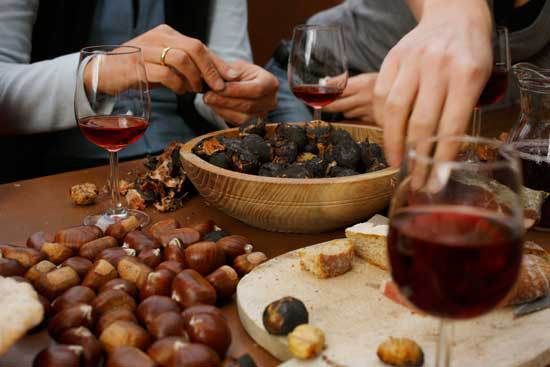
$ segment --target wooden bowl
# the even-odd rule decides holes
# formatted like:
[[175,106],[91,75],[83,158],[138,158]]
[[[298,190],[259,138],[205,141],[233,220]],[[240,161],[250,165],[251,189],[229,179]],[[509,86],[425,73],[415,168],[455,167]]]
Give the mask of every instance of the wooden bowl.
[[[393,182],[398,169],[388,168],[379,171],[352,176],[335,178],[301,179],[264,177],[236,172],[218,167],[207,162],[192,152],[193,147],[206,138],[217,136],[238,136],[239,130],[235,128],[206,134],[191,140],[183,146],[180,152],[183,166],[188,177],[203,197],[210,203],[227,214],[252,226],[271,231],[303,233],[318,233],[344,227],[367,219],[387,205],[393,191]],[[375,127],[335,123],[334,127],[346,130],[357,140],[363,140],[368,137],[370,141],[382,144],[382,130]],[[276,124],[268,124],[268,134],[275,128]]]

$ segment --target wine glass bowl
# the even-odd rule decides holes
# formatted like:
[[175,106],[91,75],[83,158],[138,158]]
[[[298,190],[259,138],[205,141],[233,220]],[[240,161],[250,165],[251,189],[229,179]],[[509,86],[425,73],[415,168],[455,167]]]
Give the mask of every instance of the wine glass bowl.
[[[522,254],[523,222],[523,211],[518,193],[521,187],[520,164],[516,152],[509,146],[495,140],[467,137],[433,137],[410,145],[402,169],[402,180],[393,197],[390,209],[390,226],[388,238],[388,254],[392,277],[402,293],[415,307],[428,314],[447,319],[462,319],[475,317],[490,311],[503,301],[514,285],[519,273]],[[431,152],[437,144],[454,145],[466,149],[476,149],[480,144],[493,153],[483,161],[472,161],[467,159],[467,155],[461,154],[450,160],[438,160],[422,152]],[[448,357],[438,357],[439,366],[447,366]],[[448,345],[440,345],[439,354],[448,349]]]
[[149,221],[149,217],[141,211],[127,209],[122,205],[119,191],[118,152],[141,137],[149,126],[150,98],[144,63],[141,49],[136,46],[98,46],[88,47],[81,50],[76,83],[74,105],[77,124],[83,135],[92,143],[108,151],[110,159],[110,184],[113,206],[105,213],[87,216],[84,220],[84,224],[103,227],[133,215],[144,225]]
[[347,68],[347,61],[344,48],[344,43],[341,28],[337,26],[323,25],[301,25],[294,28],[292,46],[287,67],[289,85],[295,96],[314,109],[314,120],[319,120],[321,109],[335,100],[340,96],[346,87],[348,75]]

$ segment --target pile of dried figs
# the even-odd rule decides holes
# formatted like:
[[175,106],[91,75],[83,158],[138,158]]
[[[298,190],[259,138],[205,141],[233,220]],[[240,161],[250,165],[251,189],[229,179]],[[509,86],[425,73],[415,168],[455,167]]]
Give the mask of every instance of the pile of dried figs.
[[256,366],[248,355],[232,358],[226,355],[231,342],[231,331],[223,314],[217,306],[231,299],[236,289],[239,278],[267,259],[262,252],[254,252],[250,239],[239,235],[230,235],[210,222],[183,227],[174,219],[164,219],[140,231],[136,217],[130,217],[107,227],[105,232],[94,226],[81,226],[64,229],[52,234],[38,231],[29,238],[26,246],[0,245],[0,275],[13,277],[17,280],[30,283],[37,291],[46,316],[42,326],[46,326],[50,335],[55,342],[35,356],[33,367],[100,366],[103,360],[106,367],[203,366]]
[[245,173],[269,177],[296,178],[314,178],[350,176],[379,170],[388,167],[380,145],[367,140],[356,142],[348,131],[333,127],[330,123],[322,121],[311,121],[303,125],[282,123],[277,124],[272,134],[267,133],[265,122],[255,121],[240,128],[239,137],[212,137],[204,140],[194,147],[193,152],[210,163],[219,167]]

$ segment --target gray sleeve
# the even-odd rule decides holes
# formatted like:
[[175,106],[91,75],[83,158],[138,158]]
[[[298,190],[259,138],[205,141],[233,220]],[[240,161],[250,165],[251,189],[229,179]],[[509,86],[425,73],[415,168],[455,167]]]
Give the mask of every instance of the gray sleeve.
[[539,64],[542,66],[550,67],[550,0],[546,0],[544,5],[539,15],[533,23],[528,27],[510,34],[510,43],[512,62],[526,61],[528,60]]
[[[219,56],[226,61],[233,61],[239,59],[252,62],[252,53],[249,40],[247,19],[247,4],[246,0],[214,0],[212,3],[212,9],[209,21],[209,32],[208,47]],[[208,106],[203,102],[203,94],[197,94],[194,101],[195,108],[204,118],[213,123],[220,128],[228,127],[224,120],[220,117]]]
[[29,133],[38,133],[64,129],[76,126],[73,106],[76,70],[79,58],[79,54],[72,54],[45,61],[30,64],[32,30],[36,17],[39,0],[0,0],[0,108],[3,116],[0,123],[0,134]]

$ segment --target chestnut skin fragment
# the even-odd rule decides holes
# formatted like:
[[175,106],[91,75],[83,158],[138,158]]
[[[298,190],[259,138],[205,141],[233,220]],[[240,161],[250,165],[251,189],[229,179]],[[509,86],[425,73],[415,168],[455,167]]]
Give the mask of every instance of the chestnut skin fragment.
[[293,297],[284,297],[269,304],[264,310],[262,320],[263,318],[263,325],[270,334],[279,335],[286,335],[299,325],[308,323],[309,317],[308,312],[303,302]]

